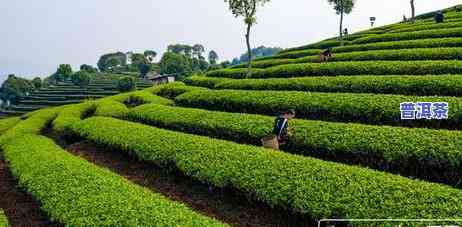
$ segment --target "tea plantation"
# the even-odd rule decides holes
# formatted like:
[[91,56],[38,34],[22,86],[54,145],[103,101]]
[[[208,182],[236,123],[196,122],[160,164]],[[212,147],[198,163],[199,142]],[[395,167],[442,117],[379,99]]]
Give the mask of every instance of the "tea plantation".
[[[6,164],[17,185],[37,203],[45,219],[56,225],[80,226],[315,226],[320,219],[462,219],[462,12],[447,10],[445,23],[435,24],[429,16],[422,16],[414,23],[397,23],[349,35],[343,46],[336,38],[285,50],[277,55],[258,59],[254,62],[252,76],[248,76],[243,64],[190,77],[186,81],[151,87],[142,84],[143,90],[118,94],[111,80],[96,80],[86,90],[67,84],[56,85],[38,91],[23,99],[13,110],[19,113],[33,111],[18,117],[0,120],[0,143],[2,162]],[[280,151],[263,148],[260,139],[271,133],[275,117],[280,110],[296,110],[296,118],[290,122],[292,134]],[[425,119],[403,120],[399,104],[410,102],[444,102],[449,106],[447,119]],[[325,62],[320,61],[319,54],[322,49],[331,46],[334,56]],[[11,223],[16,221],[13,208],[1,207]],[[6,225],[4,216],[0,208],[0,226]],[[165,174],[154,180],[150,175]]]
[[[85,87],[76,86],[71,82],[60,82],[32,92],[28,96],[22,97],[17,104],[13,105],[6,110],[0,111],[0,118],[5,117],[19,115],[32,111],[52,106],[57,106],[82,102],[83,100],[96,99],[112,95],[118,94],[119,92],[117,88],[117,79],[123,75],[111,74],[96,75],[91,81],[89,85]],[[140,89],[146,88],[152,86],[149,82],[139,79],[137,82],[137,88]]]

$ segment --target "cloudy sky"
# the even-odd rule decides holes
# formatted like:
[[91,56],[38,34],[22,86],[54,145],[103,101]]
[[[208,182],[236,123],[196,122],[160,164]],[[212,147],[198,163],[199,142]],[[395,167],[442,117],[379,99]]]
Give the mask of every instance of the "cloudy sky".
[[[105,53],[117,51],[143,51],[150,48],[162,54],[168,44],[177,43],[195,44],[202,43],[206,48],[217,51],[221,60],[231,59],[243,53],[245,49],[243,20],[232,16],[223,0],[81,0],[77,1],[47,0],[34,1],[30,0],[0,1],[0,31],[0,80],[10,73],[27,77],[38,76],[47,76],[53,72],[59,63],[69,63],[76,69],[83,63],[95,65],[99,56]],[[306,44],[335,35],[338,28],[338,17],[326,0],[273,0],[258,12],[258,24],[253,28],[252,45],[278,46],[283,48]],[[369,17],[376,16],[378,25],[400,21],[403,14],[410,15],[409,0],[357,0],[355,10],[345,18],[345,24],[351,32],[369,28]],[[462,3],[460,0],[416,0],[417,13],[422,13]]]

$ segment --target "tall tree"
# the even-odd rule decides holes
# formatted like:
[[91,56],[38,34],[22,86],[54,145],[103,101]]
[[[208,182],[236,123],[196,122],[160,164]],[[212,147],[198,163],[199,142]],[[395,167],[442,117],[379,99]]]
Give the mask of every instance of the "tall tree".
[[96,73],[97,71],[97,69],[90,65],[84,64],[83,63],[80,67],[80,70],[85,71],[89,73]]
[[72,73],[71,79],[74,85],[77,85],[81,87],[86,87],[89,85],[91,78],[89,73],[88,72],[84,70],[81,70],[77,72],[76,71],[73,75]]
[[411,16],[412,14],[411,22],[414,22],[415,20],[415,9],[414,0],[410,0],[411,8]]
[[57,81],[64,81],[68,79],[69,79],[72,74],[72,67],[68,64],[60,64],[56,72],[53,77]]
[[339,16],[340,14],[340,19],[339,34],[340,42],[343,43],[343,24],[344,14],[350,14],[354,6],[355,0],[328,0],[329,3],[334,6],[334,9]]
[[212,65],[216,65],[219,58],[217,53],[213,50],[212,49],[209,53],[208,60],[209,58],[209,63]]
[[[251,50],[252,56],[253,59],[261,57],[265,57],[274,55],[283,50],[281,49],[283,48],[275,47],[270,47],[260,46],[256,48],[254,48]],[[240,56],[238,65],[240,63],[248,62],[248,57],[247,53],[245,53]]]
[[183,77],[191,71],[191,65],[189,61],[184,55],[178,54],[171,52],[166,52],[163,56],[159,64],[160,64],[160,73],[163,74],[175,75],[178,79]]
[[42,79],[39,77],[35,77],[31,82],[33,86],[36,90],[40,89],[42,86]]
[[197,59],[201,59],[202,55],[205,50],[204,46],[200,44],[195,44],[192,48],[193,54]]
[[149,60],[150,62],[151,64],[156,56],[157,56],[157,52],[156,52],[152,50],[146,50],[144,53],[145,58]]
[[117,53],[112,53],[106,54],[100,57],[97,64],[98,67],[101,72],[105,72],[106,71],[110,68],[114,67],[118,65],[125,65],[127,60],[127,57],[125,53],[119,52],[115,52]]
[[132,56],[132,63],[134,66],[138,66],[140,64],[144,63],[148,63],[148,61],[145,57],[145,55],[137,53],[134,53]]
[[184,45],[183,48],[184,55],[189,59],[193,58],[192,57],[192,47],[188,45]]
[[137,69],[140,72],[141,76],[141,77],[145,77],[147,73],[151,70],[151,65],[150,60],[145,56],[151,56],[148,54],[142,54],[134,53],[132,56],[132,67]]
[[225,2],[229,4],[229,8],[235,17],[244,17],[244,21],[247,27],[245,36],[246,40],[248,56],[249,59],[247,77],[251,77],[252,72],[251,71],[252,56],[250,42],[250,34],[251,28],[256,22],[256,14],[258,6],[262,6],[271,0],[225,0]]
[[4,101],[4,102],[9,101],[14,104],[18,102],[20,98],[26,96],[28,92],[32,91],[34,88],[33,84],[29,81],[11,74],[12,75],[9,75],[7,80],[4,81],[0,89],[0,99]]

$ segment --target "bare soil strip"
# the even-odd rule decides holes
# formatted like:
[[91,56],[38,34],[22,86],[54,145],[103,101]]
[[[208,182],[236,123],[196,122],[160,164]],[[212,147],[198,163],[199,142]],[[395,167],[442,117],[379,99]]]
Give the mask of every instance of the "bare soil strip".
[[37,201],[29,194],[17,186],[17,181],[12,175],[4,158],[2,153],[0,151],[0,207],[5,211],[5,215],[7,216],[10,227],[28,227],[35,226],[33,227],[52,226],[62,226],[61,224],[52,222],[40,208],[40,203]]
[[272,208],[264,203],[246,197],[244,194],[228,188],[215,188],[197,181],[189,177],[182,174],[178,170],[162,168],[150,163],[138,160],[124,152],[107,150],[107,148],[100,147],[91,142],[86,140],[69,143],[51,132],[43,132],[48,137],[53,138],[55,142],[74,155],[81,157],[97,165],[108,169],[124,177],[130,181],[154,191],[162,194],[170,199],[184,203],[196,211],[203,214],[234,226],[243,226],[247,227],[268,226],[276,227],[291,226],[316,226],[309,219],[280,208]]

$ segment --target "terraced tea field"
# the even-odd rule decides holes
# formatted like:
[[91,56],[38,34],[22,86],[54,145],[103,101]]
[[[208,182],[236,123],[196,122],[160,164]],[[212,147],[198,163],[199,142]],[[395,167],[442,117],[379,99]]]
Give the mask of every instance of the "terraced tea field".
[[[20,115],[32,111],[53,106],[57,106],[76,103],[91,99],[97,99],[112,95],[118,94],[119,92],[117,88],[117,80],[116,78],[121,76],[109,74],[107,75],[100,75],[98,79],[93,79],[88,86],[83,88],[72,84],[73,83],[60,83],[55,85],[51,85],[47,87],[30,93],[29,96],[23,97],[17,104],[12,106],[7,110],[0,110],[0,118]],[[137,80],[137,89],[143,89],[152,86],[151,83],[141,80]]]
[[[31,223],[35,226],[61,225],[74,226],[316,226],[319,220],[328,218],[349,219],[462,219],[462,13],[449,11],[445,23],[435,24],[428,18],[422,17],[414,24],[393,24],[350,35],[342,47],[336,38],[286,50],[275,56],[255,60],[252,76],[248,77],[242,65],[193,76],[189,80],[115,95],[108,84],[101,83],[90,92],[64,85],[35,93],[21,102],[29,106],[50,106],[67,101],[72,104],[37,110],[19,117],[0,120],[0,167],[4,166],[6,174],[0,178],[0,192],[14,192],[0,198],[0,206],[12,227]],[[260,139],[271,133],[275,116],[280,110],[294,109],[298,115],[290,123],[292,134],[280,151],[262,148]],[[448,119],[402,120],[399,104],[406,102],[443,102],[449,104]],[[319,62],[319,50],[331,46],[334,56],[326,62]],[[76,104],[70,102],[88,96],[96,99]],[[30,203],[12,205],[9,201],[29,199]],[[368,223],[353,226],[393,226],[382,223],[375,225]],[[4,217],[0,211],[0,227]]]

